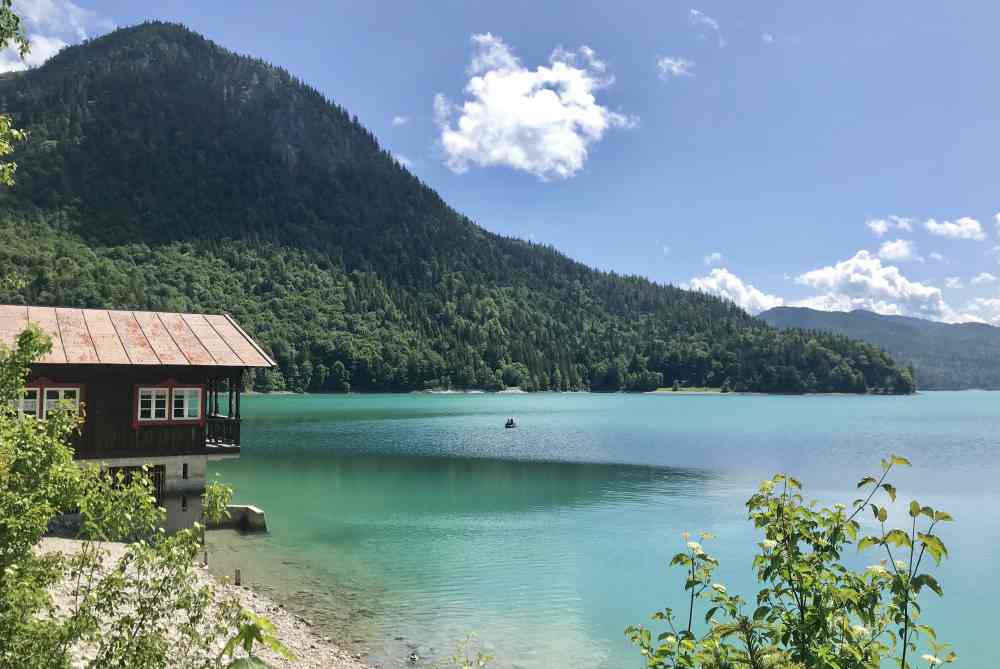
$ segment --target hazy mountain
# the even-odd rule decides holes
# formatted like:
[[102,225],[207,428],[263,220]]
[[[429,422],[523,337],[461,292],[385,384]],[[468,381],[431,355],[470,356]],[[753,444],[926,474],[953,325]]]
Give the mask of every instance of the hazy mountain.
[[588,268],[550,248],[492,234],[451,209],[436,193],[402,167],[353,116],[282,69],[228,51],[179,25],[151,23],[120,30],[65,50],[36,70],[0,76],[0,105],[31,138],[16,151],[18,187],[0,197],[0,267],[17,269],[28,285],[0,300],[86,306],[230,312],[261,340],[279,362],[281,370],[257,377],[260,388],[404,390],[444,385],[496,388],[503,384],[539,388],[648,389],[674,380],[760,391],[863,390],[874,387],[906,392],[913,386],[909,373],[876,348],[838,336],[780,332],[718,298]]
[[913,366],[918,387],[925,389],[966,389],[971,388],[1000,389],[1000,328],[979,323],[949,324],[903,316],[881,315],[862,310],[848,312],[829,312],[793,307],[778,307],[759,314],[760,318],[777,327],[805,329],[836,333],[863,340],[885,349],[899,361]]

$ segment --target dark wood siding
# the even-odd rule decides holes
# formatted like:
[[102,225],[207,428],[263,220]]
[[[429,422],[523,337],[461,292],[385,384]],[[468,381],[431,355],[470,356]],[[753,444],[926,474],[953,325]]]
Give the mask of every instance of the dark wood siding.
[[231,449],[206,446],[205,426],[192,424],[132,426],[135,407],[135,386],[163,384],[169,381],[182,385],[207,385],[211,379],[229,378],[239,372],[230,368],[143,366],[69,365],[39,365],[33,366],[29,384],[42,378],[52,385],[67,384],[83,386],[82,400],[85,407],[86,418],[80,434],[73,439],[77,458],[81,459],[173,456],[226,452]]

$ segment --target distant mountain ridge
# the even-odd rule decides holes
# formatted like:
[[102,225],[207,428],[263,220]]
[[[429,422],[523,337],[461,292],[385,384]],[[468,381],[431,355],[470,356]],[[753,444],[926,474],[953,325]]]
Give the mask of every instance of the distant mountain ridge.
[[835,333],[863,340],[884,349],[901,362],[913,366],[918,389],[1000,389],[1000,328],[980,323],[949,324],[912,317],[878,314],[863,310],[847,312],[828,312],[799,307],[777,307],[759,314],[759,318],[778,328],[797,328]]
[[154,22],[119,30],[60,52],[40,68],[0,76],[0,106],[30,138],[16,148],[17,186],[0,193],[0,269],[17,271],[26,280],[23,288],[0,293],[0,302],[191,312],[229,312],[266,347],[279,366],[256,377],[258,389],[405,391],[432,387],[625,390],[648,390],[677,380],[693,385],[770,392],[911,392],[911,374],[877,348],[840,336],[778,331],[717,297],[589,268],[547,247],[490,233],[449,207],[438,194],[400,165],[353,115],[281,68],[231,52],[179,25]]

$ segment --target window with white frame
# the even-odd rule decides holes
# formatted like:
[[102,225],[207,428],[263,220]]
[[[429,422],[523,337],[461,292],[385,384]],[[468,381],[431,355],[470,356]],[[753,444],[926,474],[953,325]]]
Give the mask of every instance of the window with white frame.
[[44,408],[43,415],[56,411],[65,406],[73,410],[78,410],[80,401],[80,389],[77,387],[44,387]]
[[174,388],[172,392],[172,420],[197,420],[201,418],[202,392],[200,388]]
[[137,418],[139,422],[152,421],[164,421],[168,420],[168,398],[169,392],[168,388],[160,387],[138,388]]
[[23,391],[22,398],[11,400],[11,402],[17,411],[22,415],[39,418],[39,402],[40,388],[27,388]]

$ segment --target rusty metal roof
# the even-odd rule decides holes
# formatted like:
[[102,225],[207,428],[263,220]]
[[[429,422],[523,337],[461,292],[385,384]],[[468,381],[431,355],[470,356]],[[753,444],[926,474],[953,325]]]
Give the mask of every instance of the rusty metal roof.
[[178,365],[244,367],[272,367],[275,363],[251,337],[228,315],[212,315],[45,307],[14,305],[0,305],[0,343],[10,347],[29,323],[35,324],[52,338],[52,351],[38,362],[48,364]]

